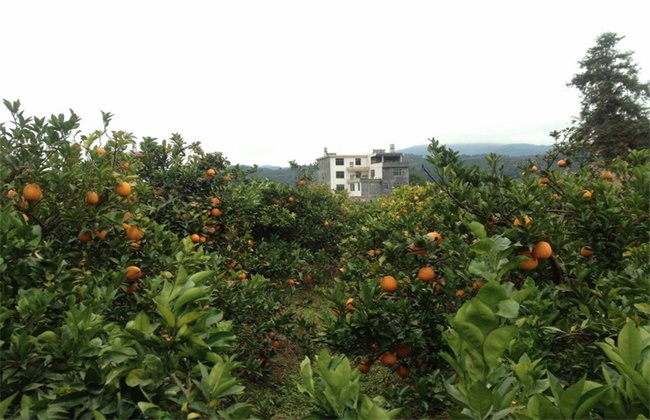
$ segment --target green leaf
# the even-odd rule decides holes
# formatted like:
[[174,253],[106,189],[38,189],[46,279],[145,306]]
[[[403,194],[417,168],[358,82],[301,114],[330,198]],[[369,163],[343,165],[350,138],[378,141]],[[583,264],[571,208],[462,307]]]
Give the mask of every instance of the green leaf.
[[202,271],[194,274],[190,276],[187,280],[187,282],[196,285],[204,283],[204,281],[215,276],[216,272],[217,271],[211,270],[205,270],[207,271]]
[[506,299],[508,300],[503,300],[498,303],[498,310],[496,314],[497,315],[508,319],[512,319],[517,317],[519,312],[520,305],[515,301],[511,299]]
[[193,311],[193,312],[186,313],[182,315],[178,321],[177,327],[181,327],[194,321],[206,315],[206,312]]
[[586,379],[586,373],[581,380],[567,388],[562,395],[561,399],[559,403],[560,410],[564,418],[574,418],[574,412],[576,411],[579,402],[582,395],[584,386]]
[[484,336],[480,329],[472,323],[452,320],[450,322],[453,329],[459,334],[461,338],[469,343],[471,347],[477,348],[481,348],[483,344]]
[[156,303],[158,312],[162,317],[167,327],[175,328],[176,324],[176,319],[174,315],[168,307],[165,300],[159,296],[154,299]]
[[535,394],[529,399],[527,407],[528,413],[532,418],[537,419],[561,419],[562,417],[559,409],[552,404],[547,398],[540,394]]
[[298,384],[299,391],[303,393],[306,392],[312,397],[314,397],[315,393],[313,377],[313,372],[311,368],[311,363],[310,358],[306,356],[303,360],[300,365],[300,375],[302,380],[302,384]]
[[498,309],[498,304],[499,302],[508,298],[504,289],[497,280],[493,280],[484,285],[479,291],[476,297],[487,304],[490,308],[496,312]]
[[486,336],[483,347],[484,359],[487,365],[491,368],[495,368],[499,364],[499,360],[504,350],[518,331],[518,327],[515,325],[509,325],[511,326],[506,326],[495,329]]
[[474,221],[472,221],[467,225],[470,230],[480,239],[486,239],[487,235],[486,231],[484,227],[481,223]]
[[495,314],[489,306],[479,299],[469,300],[464,306],[466,307],[462,313],[462,317],[460,320],[472,323],[480,329],[483,335],[486,335],[500,324]]
[[173,311],[177,311],[179,308],[188,303],[193,302],[200,298],[205,296],[207,294],[204,288],[199,287],[195,287],[186,290],[182,293],[174,303]]
[[601,401],[603,394],[607,393],[611,388],[605,385],[601,385],[589,390],[582,395],[577,408],[575,412],[574,418],[580,419],[582,418],[586,418],[593,407]]
[[487,239],[482,239],[474,243],[470,246],[470,249],[474,252],[478,254],[485,254],[489,253],[492,248],[494,244],[494,242],[490,239],[485,238]]
[[490,391],[483,382],[476,382],[468,391],[468,400],[470,404],[470,407],[479,419],[484,419],[492,407],[492,395]]
[[16,392],[3,400],[0,404],[0,418],[5,418],[5,416],[6,412],[14,399],[18,394],[18,392]]
[[624,363],[633,368],[635,368],[640,356],[642,348],[641,336],[636,326],[628,319],[618,336],[618,341],[617,346],[619,350],[619,353]]
[[134,369],[126,376],[126,384],[131,387],[141,386],[145,386],[153,382],[152,381],[148,373],[143,369]]

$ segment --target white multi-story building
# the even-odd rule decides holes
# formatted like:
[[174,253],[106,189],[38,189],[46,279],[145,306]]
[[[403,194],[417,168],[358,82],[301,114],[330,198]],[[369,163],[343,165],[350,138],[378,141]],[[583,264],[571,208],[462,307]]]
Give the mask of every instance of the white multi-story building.
[[318,165],[317,179],[319,183],[329,184],[332,190],[347,190],[351,198],[362,200],[372,200],[381,195],[390,194],[395,187],[409,184],[409,171],[408,164],[402,162],[402,154],[396,151],[393,143],[387,153],[384,149],[374,149],[371,154],[363,155],[341,155],[334,153],[329,153],[325,147],[324,155],[316,160]]

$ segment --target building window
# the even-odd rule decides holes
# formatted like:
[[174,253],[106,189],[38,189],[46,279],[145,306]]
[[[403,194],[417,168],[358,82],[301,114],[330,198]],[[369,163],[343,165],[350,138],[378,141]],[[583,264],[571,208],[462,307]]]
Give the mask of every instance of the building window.
[[388,183],[384,183],[383,185],[383,189],[385,190],[389,190],[390,186]]
[[345,178],[344,171],[337,171],[336,173],[336,177],[337,179],[341,179]]
[[356,184],[352,183],[350,185],[350,191],[355,191],[355,185]]
[[370,175],[373,180],[375,176],[375,171],[373,168],[370,172]]
[[345,185],[343,184],[337,184],[336,186],[336,190],[339,191],[343,190],[345,189]]
[[336,158],[335,160],[335,164],[338,166],[343,166],[344,164],[344,158]]
[[355,158],[355,165],[360,166],[361,164],[361,158]]
[[400,168],[394,168],[393,171],[393,175],[396,176],[402,176],[403,172],[402,174],[402,169]]
[[355,172],[355,177],[358,179],[362,178],[361,177],[361,173],[362,172],[359,171]]

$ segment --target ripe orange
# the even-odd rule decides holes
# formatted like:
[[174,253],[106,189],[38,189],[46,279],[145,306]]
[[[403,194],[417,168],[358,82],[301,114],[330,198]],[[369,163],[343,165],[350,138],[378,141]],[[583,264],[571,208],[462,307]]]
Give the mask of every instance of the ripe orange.
[[540,179],[540,183],[543,185],[546,185],[550,183],[550,179],[548,177],[544,177]]
[[134,281],[138,279],[142,276],[142,273],[140,268],[136,266],[130,266],[128,267],[127,267],[125,276],[126,280],[130,281]]
[[582,198],[587,201],[591,200],[592,196],[592,192],[587,190],[584,190],[583,193]]
[[141,229],[137,226],[129,226],[127,230],[126,231],[126,237],[130,240],[137,241],[141,239],[142,239],[143,235]]
[[87,192],[86,196],[86,200],[87,204],[94,205],[98,203],[99,201],[99,197],[97,193],[93,191],[89,192]]
[[396,346],[396,351],[397,355],[401,358],[405,358],[410,356],[411,352],[411,350],[400,343],[399,342]]
[[323,224],[324,227],[328,227],[329,226],[329,222],[328,221],[324,221]]
[[587,246],[584,246],[580,248],[580,255],[584,257],[588,257],[592,255],[593,255],[593,251],[591,247]]
[[124,170],[128,170],[130,166],[130,163],[128,162],[124,162],[119,166]]
[[558,167],[564,167],[568,165],[566,164],[568,164],[566,160],[562,159],[557,162]]
[[442,241],[442,237],[441,234],[435,231],[427,233],[427,236],[441,244]]
[[126,197],[131,193],[131,187],[129,183],[127,182],[120,182],[117,187],[116,191],[119,196]]
[[293,279],[288,279],[286,283],[289,286],[294,286],[295,284],[295,280]]
[[228,175],[224,175],[226,176],[222,176],[224,177],[222,178],[224,182],[229,182],[231,181],[231,177]]
[[434,279],[435,277],[435,272],[431,267],[427,266],[419,269],[418,274],[418,278],[423,281],[430,281]]
[[156,197],[160,197],[164,195],[164,189],[159,187],[154,190],[154,194]]
[[526,228],[530,228],[530,225],[533,219],[527,215],[524,216],[524,220],[522,223],[522,220],[518,218],[515,219],[513,223],[513,226],[525,226]]
[[524,252],[519,255],[524,255],[528,256],[528,259],[521,263],[520,266],[521,269],[527,271],[533,270],[538,266],[538,262],[537,258],[535,258],[531,252]]
[[210,201],[211,204],[216,206],[217,205],[221,203],[221,201],[220,199],[216,197],[212,197]]
[[247,275],[245,272],[240,272],[242,273],[238,274],[237,278],[238,280],[242,280],[246,279]]
[[7,196],[8,199],[13,199],[14,195],[15,197],[17,193],[15,190],[12,189],[8,191]]
[[530,168],[530,172],[537,172],[538,170],[539,169],[535,166],[533,166]]
[[460,298],[463,299],[466,297],[466,292],[462,289],[457,289],[455,293],[455,297],[456,296]]
[[387,352],[380,356],[380,360],[384,365],[388,366],[392,366],[396,364],[398,359],[397,360],[397,356],[393,353]]
[[553,193],[555,194],[552,194],[551,198],[554,200],[556,200],[556,201],[560,199],[560,197],[557,193]]
[[312,281],[312,277],[309,273],[304,276],[304,280],[307,282],[311,282]]
[[612,172],[606,170],[601,173],[601,178],[605,180],[612,180],[614,176]]
[[102,155],[106,153],[106,150],[102,147],[98,147],[100,146],[96,147],[96,152],[100,155]]
[[411,244],[410,249],[411,254],[416,255],[425,255],[427,252],[427,250],[423,248],[415,246],[416,245],[412,245]]
[[407,367],[403,365],[399,365],[397,369],[396,370],[397,375],[403,378],[408,378],[410,374],[408,369]]
[[294,202],[295,200],[296,199],[292,196],[291,195],[288,199],[289,202]]
[[94,232],[95,236],[100,239],[105,239],[107,235],[107,231],[105,230],[101,230],[95,229]]
[[195,243],[199,242],[200,238],[198,234],[195,233],[190,236],[192,242]]
[[392,276],[388,275],[382,278],[380,282],[380,286],[383,291],[390,293],[395,292],[397,289],[398,284],[396,279]]
[[474,281],[472,285],[472,289],[475,293],[476,292],[481,289],[484,285],[485,284],[484,281],[478,280],[476,281]]
[[87,231],[81,231],[78,235],[78,240],[82,243],[87,243],[91,241],[92,241],[92,234],[91,232],[86,230]]
[[548,242],[544,241],[540,241],[533,247],[532,252],[532,256],[539,260],[542,260],[550,258],[552,254],[552,247]]
[[204,236],[200,236],[199,239],[199,240],[201,243],[205,243],[207,240],[208,239]]
[[211,211],[211,215],[214,217],[220,217],[222,215],[222,211],[218,208],[212,208]]
[[302,178],[299,182],[299,185],[303,186],[306,185],[306,181],[303,179]]
[[370,368],[371,367],[367,364],[365,363],[361,363],[358,365],[358,369],[361,373],[366,374],[369,372]]
[[215,175],[216,173],[216,171],[212,168],[208,168],[210,169],[206,170],[206,175],[211,176]]
[[22,194],[25,200],[32,202],[41,200],[42,196],[42,191],[39,185],[34,183],[26,185],[23,190]]
[[229,269],[233,269],[237,264],[237,262],[233,261],[229,263],[228,262],[227,266]]
[[278,349],[280,346],[280,342],[276,340],[277,341],[273,341],[271,345],[273,348]]

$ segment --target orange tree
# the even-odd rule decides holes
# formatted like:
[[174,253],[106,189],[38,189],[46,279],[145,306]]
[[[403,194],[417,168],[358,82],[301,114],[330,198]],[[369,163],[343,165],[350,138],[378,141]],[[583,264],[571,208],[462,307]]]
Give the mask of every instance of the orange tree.
[[[459,303],[477,293],[488,280],[482,263],[473,261],[473,253],[482,249],[482,241],[476,243],[467,227],[471,223],[481,223],[489,235],[499,235],[508,240],[512,256],[528,255],[517,260],[519,265],[504,272],[502,280],[520,288],[527,280],[535,282],[540,289],[539,297],[523,308],[530,321],[523,326],[510,354],[540,357],[554,372],[562,372],[563,380],[571,381],[584,372],[596,369],[604,360],[595,343],[615,334],[628,317],[639,323],[647,322],[648,282],[647,278],[648,218],[648,153],[633,152],[627,161],[616,160],[605,167],[600,162],[584,162],[580,168],[573,170],[570,155],[558,160],[559,148],[544,156],[541,167],[522,168],[522,179],[505,176],[498,156],[488,156],[489,171],[462,164],[457,154],[432,140],[429,160],[434,166],[429,189],[434,192],[431,199],[403,188],[386,201],[361,207],[354,235],[347,236],[337,286],[330,296],[334,315],[326,318],[328,325],[326,342],[350,354],[368,358],[359,367],[368,371],[369,363],[387,353],[396,353],[405,340],[411,340],[408,355],[424,354],[435,360],[447,345],[440,338],[440,327],[434,330],[433,338],[426,340],[427,322],[445,326],[448,315],[454,313]],[[441,294],[426,295],[425,304],[417,299],[427,288],[422,288],[421,271],[427,265],[434,269],[437,282],[432,283]],[[432,383],[424,387],[421,370],[409,369],[412,387],[425,393],[441,389]],[[406,375],[402,365],[411,367],[412,361],[389,355],[385,364],[392,365],[396,373]],[[381,288],[384,276],[392,276],[398,288]],[[442,242],[427,240],[426,232],[434,229],[443,237]],[[426,203],[419,214],[417,204],[423,197]]]

